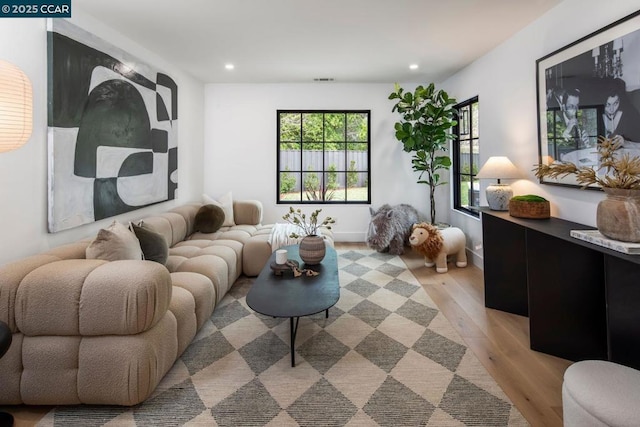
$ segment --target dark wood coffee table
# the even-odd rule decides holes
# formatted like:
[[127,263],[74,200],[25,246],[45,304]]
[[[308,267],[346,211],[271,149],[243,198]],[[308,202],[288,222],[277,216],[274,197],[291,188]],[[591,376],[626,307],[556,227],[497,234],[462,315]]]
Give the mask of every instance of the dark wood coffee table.
[[327,246],[325,256],[320,265],[306,266],[299,257],[298,250],[298,244],[284,247],[288,252],[288,259],[298,261],[301,269],[310,269],[320,273],[316,276],[306,276],[294,277],[292,270],[285,272],[281,275],[276,275],[271,268],[271,264],[275,259],[275,253],[273,253],[254,282],[246,298],[247,305],[255,311],[261,314],[274,317],[288,317],[290,321],[291,366],[295,367],[295,340],[299,318],[325,311],[328,318],[328,309],[337,303],[340,295],[340,290],[337,257],[336,251],[331,247]]

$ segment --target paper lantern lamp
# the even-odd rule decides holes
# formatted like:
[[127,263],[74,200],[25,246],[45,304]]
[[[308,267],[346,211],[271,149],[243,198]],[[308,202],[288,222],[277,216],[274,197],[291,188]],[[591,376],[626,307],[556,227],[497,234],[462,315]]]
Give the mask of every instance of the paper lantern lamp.
[[0,60],[0,152],[4,152],[16,149],[20,147],[26,143],[30,137],[32,132],[32,89],[31,84],[28,78],[22,70],[16,66],[6,61]]

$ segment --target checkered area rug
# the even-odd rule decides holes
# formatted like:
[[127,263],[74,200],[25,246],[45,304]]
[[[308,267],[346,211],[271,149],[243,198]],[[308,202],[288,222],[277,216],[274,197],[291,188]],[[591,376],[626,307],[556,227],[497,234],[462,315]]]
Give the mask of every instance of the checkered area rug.
[[223,300],[189,347],[147,401],[133,408],[88,406],[58,407],[47,414],[39,426],[163,426],[167,425],[216,426],[520,426],[529,425],[465,344],[399,257],[367,250],[338,250],[341,288],[340,300],[329,312],[329,319],[322,313],[300,319],[296,341],[296,368],[291,368],[289,341],[290,327],[288,319],[276,319],[253,312],[244,299],[254,279],[242,277]]

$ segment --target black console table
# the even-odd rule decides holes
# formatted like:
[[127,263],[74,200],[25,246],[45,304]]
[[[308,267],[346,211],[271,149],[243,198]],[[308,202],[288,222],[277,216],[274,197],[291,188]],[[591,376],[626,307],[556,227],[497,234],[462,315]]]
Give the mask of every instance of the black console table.
[[556,218],[537,220],[511,217],[508,213],[482,209],[484,260],[485,306],[529,317],[530,331],[530,345],[532,349],[571,360],[599,359],[612,361],[640,369],[640,255],[628,255],[571,237],[570,229],[593,229],[593,227]]

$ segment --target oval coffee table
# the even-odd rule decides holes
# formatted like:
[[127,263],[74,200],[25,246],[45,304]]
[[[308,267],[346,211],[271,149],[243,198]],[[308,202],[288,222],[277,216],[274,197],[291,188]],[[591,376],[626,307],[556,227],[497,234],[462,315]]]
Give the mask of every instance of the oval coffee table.
[[325,311],[328,318],[328,309],[337,303],[340,293],[337,254],[334,248],[327,246],[325,256],[320,265],[306,266],[299,257],[297,244],[284,247],[288,252],[288,259],[298,261],[301,269],[310,269],[319,273],[317,276],[300,276],[295,278],[292,271],[283,272],[277,276],[271,268],[271,264],[275,259],[275,251],[271,256],[254,282],[246,297],[247,306],[261,314],[274,317],[286,317],[290,319],[290,328],[291,366],[295,367],[295,340],[299,318]]

